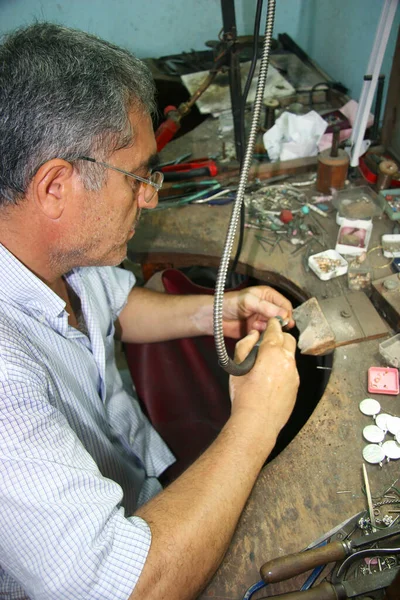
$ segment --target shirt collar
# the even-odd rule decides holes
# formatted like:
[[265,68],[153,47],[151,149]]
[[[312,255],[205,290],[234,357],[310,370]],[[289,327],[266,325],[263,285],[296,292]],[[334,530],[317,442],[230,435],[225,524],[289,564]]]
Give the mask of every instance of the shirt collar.
[[26,267],[10,252],[0,243],[0,299],[11,304],[16,304],[24,308],[27,312],[36,311],[54,318],[64,311],[66,303],[42,281]]

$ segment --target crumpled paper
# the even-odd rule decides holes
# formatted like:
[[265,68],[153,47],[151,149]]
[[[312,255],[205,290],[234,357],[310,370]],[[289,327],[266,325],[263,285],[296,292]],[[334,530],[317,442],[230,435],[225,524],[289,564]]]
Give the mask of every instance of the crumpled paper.
[[272,162],[279,160],[288,160],[305,157],[316,156],[318,153],[318,144],[328,125],[326,121],[315,111],[311,111],[304,115],[298,115],[288,112],[284,112],[276,121],[273,127],[266,132],[263,137],[263,142],[265,147]]

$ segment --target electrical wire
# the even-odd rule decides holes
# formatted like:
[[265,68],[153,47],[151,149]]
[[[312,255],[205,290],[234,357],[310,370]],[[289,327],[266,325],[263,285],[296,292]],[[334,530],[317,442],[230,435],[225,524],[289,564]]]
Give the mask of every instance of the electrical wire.
[[269,62],[270,46],[272,37],[276,0],[269,0],[268,5],[263,50],[253,111],[253,115],[248,142],[241,170],[237,194],[231,217],[217,278],[214,300],[214,337],[219,363],[228,373],[235,375],[244,375],[253,367],[258,349],[257,344],[241,364],[237,364],[227,355],[223,331],[223,321],[222,317],[223,297],[227,274],[236,231],[253,155],[256,138],[258,131],[264,92]]

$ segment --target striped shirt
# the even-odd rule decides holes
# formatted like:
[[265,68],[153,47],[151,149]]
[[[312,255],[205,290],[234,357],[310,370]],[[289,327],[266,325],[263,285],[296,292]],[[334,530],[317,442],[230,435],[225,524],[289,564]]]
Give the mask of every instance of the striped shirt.
[[79,299],[88,334],[69,326],[64,301],[0,244],[0,598],[10,600],[88,600],[127,599],[134,588],[145,562],[151,542],[150,528],[142,518],[131,516],[136,508],[162,489],[156,477],[174,461],[173,456],[141,412],[136,400],[124,389],[114,358],[114,322],[125,304],[135,279],[129,271],[110,267],[74,269],[64,277]]

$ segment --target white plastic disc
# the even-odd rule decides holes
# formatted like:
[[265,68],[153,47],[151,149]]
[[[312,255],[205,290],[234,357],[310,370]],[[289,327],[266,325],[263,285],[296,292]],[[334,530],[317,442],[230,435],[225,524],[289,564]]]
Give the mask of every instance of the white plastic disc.
[[386,456],[384,451],[380,445],[376,444],[370,444],[365,446],[362,453],[365,461],[372,464],[376,464],[382,462]]
[[377,426],[385,432],[389,431],[388,430],[388,421],[391,417],[391,416],[385,413],[381,413],[376,416],[376,417],[375,421]]
[[391,459],[399,459],[400,457],[400,444],[393,440],[385,442],[382,446],[382,449],[387,457]]
[[385,437],[385,432],[381,428],[376,425],[367,425],[363,430],[363,435],[365,439],[369,442],[374,443],[378,443],[382,442]]
[[395,436],[396,441],[400,444],[400,432],[398,432]]
[[388,431],[394,435],[396,435],[399,431],[400,433],[400,419],[399,417],[391,416],[389,414],[389,418],[387,420]]
[[379,402],[377,400],[370,398],[366,398],[360,402],[359,407],[360,410],[364,415],[371,416],[377,415],[380,411],[381,407]]

